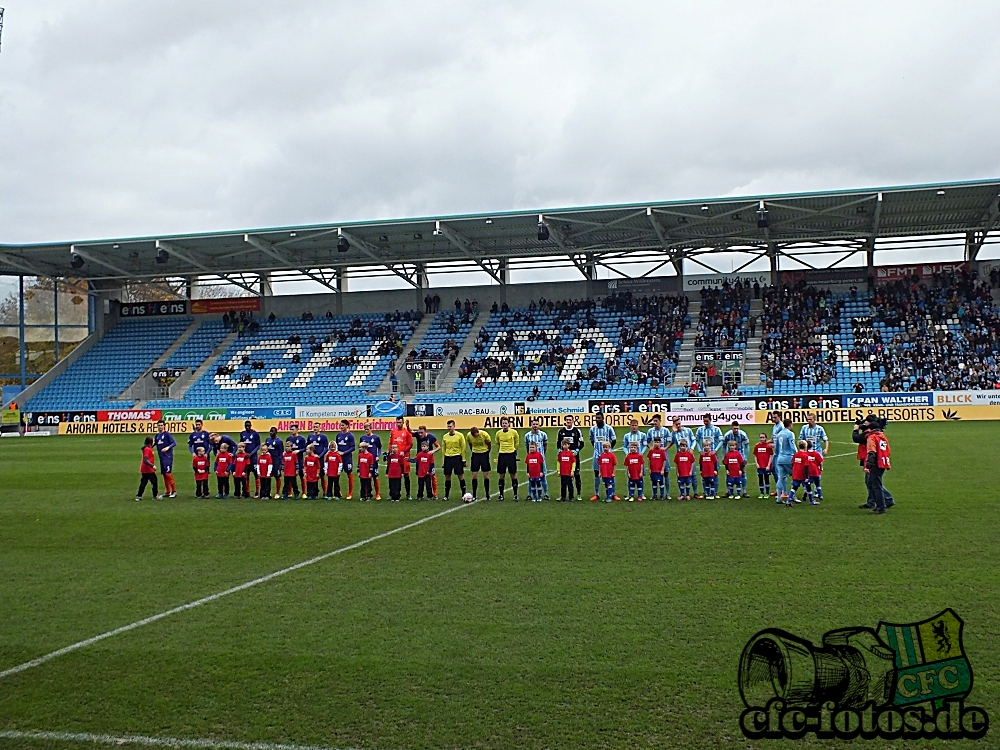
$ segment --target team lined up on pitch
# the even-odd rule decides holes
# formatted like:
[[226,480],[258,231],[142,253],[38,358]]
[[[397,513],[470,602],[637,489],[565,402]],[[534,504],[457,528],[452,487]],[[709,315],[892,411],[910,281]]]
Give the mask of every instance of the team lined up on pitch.
[[[559,474],[559,501],[583,499],[581,463],[591,461],[594,485],[590,501],[619,502],[616,473],[621,464],[627,478],[627,500],[672,500],[670,474],[673,463],[679,500],[718,498],[720,475],[725,477],[725,498],[749,498],[746,473],[751,457],[757,469],[759,498],[774,496],[779,503],[797,504],[799,487],[812,505],[820,504],[823,461],[830,445],[824,430],[812,420],[802,427],[797,444],[788,428],[777,425],[770,440],[763,432],[754,446],[736,421],[725,434],[706,413],[696,432],[674,417],[670,428],[662,426],[660,415],[652,416],[652,427],[643,432],[634,418],[621,440],[622,459],[615,452],[619,445],[617,432],[598,413],[586,439],[570,414],[556,439],[556,466],[551,473],[546,465],[549,438],[536,421],[522,437],[504,417],[493,436],[475,427],[465,434],[457,430],[453,419],[440,439],[422,426],[413,431],[401,416],[390,433],[388,449],[384,451],[381,438],[368,426],[357,439],[345,418],[332,440],[319,430],[302,436],[295,426],[284,441],[273,427],[264,440],[248,420],[238,439],[206,431],[199,420],[188,439],[197,498],[210,498],[210,480],[214,474],[217,498],[353,499],[357,473],[360,501],[381,500],[380,461],[384,466],[389,501],[413,500],[411,476],[416,476],[416,500],[438,500],[437,455],[441,453],[444,485],[440,500],[450,500],[453,476],[457,480],[463,502],[491,498],[492,452],[496,445],[497,500],[504,501],[508,481],[513,502],[520,500],[518,463],[523,460],[527,481],[527,500],[537,502],[549,499],[548,474]],[[161,420],[156,435],[145,439],[137,501],[151,484],[153,498],[177,497],[172,468],[176,441]],[[165,493],[159,493],[156,469],[158,455]],[[582,457],[587,441],[592,449],[589,459]],[[471,493],[467,485],[466,468],[471,475]],[[771,491],[771,477],[775,478],[775,492]],[[484,495],[479,495],[481,477]]]

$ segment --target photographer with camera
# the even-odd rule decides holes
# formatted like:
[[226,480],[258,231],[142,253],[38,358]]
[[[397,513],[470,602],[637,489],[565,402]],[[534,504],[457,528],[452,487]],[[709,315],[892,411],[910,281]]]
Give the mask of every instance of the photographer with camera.
[[894,498],[884,486],[883,479],[884,472],[890,469],[890,444],[884,432],[887,419],[871,414],[863,420],[856,420],[851,440],[859,445],[858,458],[861,465],[865,470],[865,481],[868,492],[867,502],[858,507],[865,509],[871,509],[874,514],[884,514],[887,508],[894,505]]

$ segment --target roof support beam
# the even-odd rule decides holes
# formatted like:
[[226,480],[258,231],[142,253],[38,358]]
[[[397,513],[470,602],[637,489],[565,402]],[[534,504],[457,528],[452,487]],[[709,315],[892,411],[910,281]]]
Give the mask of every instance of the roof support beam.
[[30,262],[4,252],[0,251],[0,261],[12,267],[36,276],[50,276],[52,272],[47,272],[42,270]]
[[257,297],[258,291],[251,286],[226,274],[208,266],[196,259],[192,254],[172,243],[160,240],[156,240],[155,245],[157,249],[163,249],[167,252],[211,275],[215,275],[229,283],[234,285],[247,291]]
[[473,241],[457,230],[440,221],[435,221],[435,228],[455,246],[471,259],[475,261],[478,266],[487,273],[498,283],[504,283],[499,273],[484,262],[487,253]]
[[866,264],[869,269],[874,268],[874,258],[875,246],[878,234],[880,221],[881,212],[883,204],[883,195],[880,191],[877,195],[876,205],[873,214],[872,227],[866,242]]
[[[249,234],[244,234],[244,242],[249,244],[270,257],[284,264],[292,266],[299,265],[288,253],[278,249],[274,245],[267,241]],[[339,292],[339,289],[324,278],[315,274],[304,268],[298,268],[297,270],[312,280],[322,285],[335,292]]]
[[348,232],[343,230],[339,230],[339,235],[344,238],[355,248],[364,255],[376,261],[378,265],[384,266],[413,287],[418,288],[418,282],[413,276],[398,268],[393,264],[386,262],[378,253],[377,249],[361,238]]
[[993,200],[984,215],[982,222],[982,229],[968,233],[969,236],[966,243],[966,260],[971,261],[975,261],[990,231],[994,229],[1000,221],[1000,197]]
[[683,258],[684,252],[683,248],[678,248],[675,253],[675,247],[670,244],[669,239],[669,232],[663,227],[651,207],[646,210],[647,216],[660,243],[664,250],[668,255],[677,275],[683,278]]

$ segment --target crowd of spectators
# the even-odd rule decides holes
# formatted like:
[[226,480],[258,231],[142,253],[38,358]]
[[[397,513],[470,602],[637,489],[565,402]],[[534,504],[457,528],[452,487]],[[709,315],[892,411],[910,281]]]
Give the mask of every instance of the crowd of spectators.
[[[871,319],[891,328],[901,329],[887,342],[878,334],[866,339],[863,349],[856,344],[851,356],[871,358],[871,367],[884,373],[879,385],[883,391],[916,390],[997,389],[1000,385],[1000,363],[997,358],[1000,315],[994,305],[990,289],[991,283],[980,282],[975,272],[963,271],[952,273],[938,273],[928,282],[901,280],[877,288],[870,300]],[[949,329],[949,323],[958,329]]]
[[246,334],[253,334],[259,332],[260,328],[260,324],[254,317],[252,311],[240,311],[238,314],[235,310],[231,310],[223,314],[222,319],[223,326],[226,333],[234,332],[240,337]]
[[[587,338],[587,330],[599,327],[595,313],[599,304],[593,299],[553,301],[544,299],[533,301],[523,311],[494,303],[490,311],[499,317],[499,329],[493,340],[485,327],[480,329],[475,342],[475,355],[484,355],[492,348],[494,355],[466,357],[460,365],[459,378],[475,378],[475,385],[480,388],[486,379],[511,378],[518,374],[527,377],[534,376],[538,371],[554,368],[556,375],[562,375],[567,357],[576,351],[574,344],[564,343],[569,339],[585,349],[597,348],[596,338]],[[685,295],[636,297],[629,293],[616,293],[603,299],[599,305],[603,311],[619,314],[616,324],[617,338],[613,355],[606,358],[602,366],[592,364],[579,370],[565,381],[565,392],[602,391],[610,385],[624,381],[657,387],[670,382],[676,369],[678,341],[683,337],[683,328],[690,323],[687,299]],[[516,332],[544,325],[544,330],[530,330],[523,336]]]
[[840,333],[840,316],[843,303],[834,300],[832,291],[818,289],[801,282],[794,286],[770,286],[762,291],[763,310],[761,316],[761,379],[770,389],[775,381],[789,379],[802,379],[813,385],[829,383],[835,378],[837,358],[835,345],[831,340],[825,349],[820,342],[821,335],[832,335]]
[[750,302],[752,295],[750,287],[740,283],[733,285],[726,283],[720,288],[704,288],[700,290],[701,302],[698,331],[695,341],[696,348],[707,348],[730,349],[746,343],[750,316]]

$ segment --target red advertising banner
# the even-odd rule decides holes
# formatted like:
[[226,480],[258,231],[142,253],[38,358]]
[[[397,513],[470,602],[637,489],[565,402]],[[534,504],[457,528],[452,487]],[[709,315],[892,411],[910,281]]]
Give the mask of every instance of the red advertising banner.
[[886,283],[906,278],[915,277],[923,280],[930,279],[937,273],[957,273],[968,269],[968,262],[956,262],[955,263],[919,264],[884,266],[875,267],[875,279],[877,283]]
[[102,410],[97,412],[97,421],[101,422],[116,421],[157,421],[161,419],[162,414],[161,410],[133,410]]
[[249,311],[258,312],[262,309],[260,296],[231,298],[195,300],[191,302],[191,314],[222,314],[234,311],[239,312],[245,312]]

